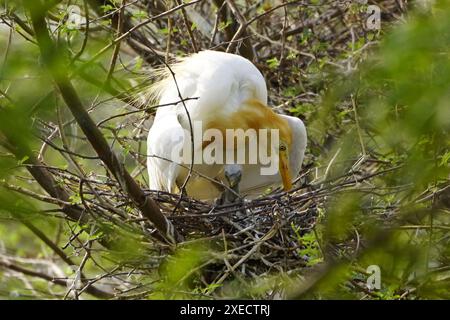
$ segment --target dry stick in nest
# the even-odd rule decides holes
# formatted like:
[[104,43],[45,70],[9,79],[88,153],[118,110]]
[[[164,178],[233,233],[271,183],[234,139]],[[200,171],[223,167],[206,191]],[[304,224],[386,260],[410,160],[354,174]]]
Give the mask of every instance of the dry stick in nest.
[[[255,245],[252,249],[245,254],[236,264],[235,267],[228,267],[229,269],[222,275],[218,281],[218,283],[222,282],[229,274],[235,270],[235,268],[241,264],[247,259],[254,253],[256,252],[257,246]],[[376,175],[371,174],[367,176],[367,178],[371,178],[375,176]],[[385,170],[378,174],[389,172],[391,170]],[[356,181],[355,179],[352,184],[355,184],[361,181],[361,180]],[[322,193],[321,197],[325,197],[327,195]],[[344,179],[345,181],[345,177],[340,177],[339,180]],[[351,172],[347,176],[347,177],[351,176]],[[346,182],[342,183],[346,185]]]
[[[269,214],[274,204],[280,202],[283,197],[287,195],[285,192],[273,193],[263,197],[245,202],[237,206],[236,204],[230,204],[216,207],[210,204],[200,202],[196,202],[196,206],[192,208],[195,213],[190,214],[186,214],[170,217],[174,222],[181,220],[183,225],[187,225],[190,219],[196,219],[192,222],[199,226],[198,219],[213,219],[217,217],[230,215],[239,210],[243,211],[252,209],[257,210],[253,215]],[[351,172],[333,179],[321,182],[319,189],[314,190],[296,195],[301,187],[296,188],[288,194],[289,205],[293,211],[297,211],[299,207],[303,207],[312,201],[318,199],[322,199],[352,187],[357,184],[383,174],[399,169],[402,166],[398,166],[392,168],[369,174],[359,178],[355,178],[353,172]],[[158,201],[174,204],[177,195],[165,193],[164,197],[158,197]],[[188,200],[185,204],[189,206]],[[347,180],[351,177],[351,181]]]
[[29,0],[23,1],[30,14],[32,23],[43,59],[61,93],[63,98],[82,130],[100,158],[112,173],[123,189],[133,201],[140,210],[144,217],[148,218],[165,239],[168,243],[175,243],[182,240],[170,221],[161,213],[156,203],[149,197],[145,194],[135,180],[131,177],[117,157],[111,149],[103,135],[84,108],[82,103],[77,93],[71,83],[65,70],[65,66],[61,62],[59,52],[48,32],[45,17],[46,12],[41,3]]

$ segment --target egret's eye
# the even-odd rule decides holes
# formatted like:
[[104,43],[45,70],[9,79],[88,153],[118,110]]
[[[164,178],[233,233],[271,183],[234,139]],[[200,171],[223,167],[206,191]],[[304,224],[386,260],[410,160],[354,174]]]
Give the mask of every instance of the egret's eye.
[[282,145],[280,145],[279,150],[282,151],[286,151],[286,146]]

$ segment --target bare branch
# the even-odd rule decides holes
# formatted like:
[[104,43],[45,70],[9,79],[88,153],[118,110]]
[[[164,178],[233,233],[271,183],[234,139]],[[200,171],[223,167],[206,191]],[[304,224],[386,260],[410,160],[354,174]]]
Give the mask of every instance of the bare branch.
[[106,140],[85,109],[79,97],[71,83],[60,60],[59,52],[49,35],[46,25],[45,18],[45,11],[41,4],[31,0],[26,0],[25,3],[30,15],[33,26],[42,56],[66,104],[89,141],[102,161],[109,169],[121,186],[123,191],[128,194],[135,204],[140,210],[143,216],[149,219],[155,226],[162,236],[166,238],[169,242],[173,243],[181,240],[178,234],[166,217],[161,212],[155,202],[145,194],[137,183],[130,175],[111,149]]

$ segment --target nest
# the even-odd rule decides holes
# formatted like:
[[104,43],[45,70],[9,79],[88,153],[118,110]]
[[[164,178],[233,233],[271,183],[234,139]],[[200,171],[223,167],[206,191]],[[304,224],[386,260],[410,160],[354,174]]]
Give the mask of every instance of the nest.
[[[159,192],[151,192],[154,199],[161,204],[165,212],[177,230],[187,241],[195,239],[222,242],[229,252],[233,252],[237,256],[247,256],[249,261],[253,260],[257,266],[266,266],[267,270],[275,267],[282,261],[288,261],[304,264],[298,253],[299,246],[298,237],[309,231],[314,227],[317,217],[317,205],[315,201],[315,191],[304,193],[305,189],[299,188],[289,193],[275,191],[254,200],[243,199],[235,203],[226,205],[216,205],[197,201],[187,197]],[[245,261],[240,259],[241,264]],[[258,260],[264,263],[256,262]]]
[[[307,170],[296,182],[293,191],[284,192],[277,189],[256,199],[251,200],[243,199],[235,203],[226,205],[217,205],[200,201],[184,196],[160,191],[146,190],[147,194],[153,198],[184,240],[177,246],[182,248],[196,242],[207,243],[218,255],[205,264],[203,272],[207,282],[216,284],[232,279],[237,274],[252,279],[278,272],[291,272],[305,269],[311,257],[302,253],[303,246],[302,236],[313,230],[318,220],[320,210],[335,193],[356,188],[364,181],[372,179],[386,172],[373,166],[370,159],[366,159],[363,166],[343,176],[308,184],[305,180],[310,174],[311,170]],[[128,197],[122,192],[117,182],[110,177],[91,174],[86,181],[66,169],[49,168],[59,181],[74,191],[79,190],[80,202],[95,219],[125,230],[141,231],[143,242],[150,244],[151,252],[158,252],[158,258],[151,264],[152,253],[150,252],[145,261],[126,262],[122,264],[133,272],[147,272],[159,269],[162,259],[166,259],[174,253],[173,248],[162,241],[158,241],[157,232],[151,222],[141,216],[138,210],[134,208]],[[105,203],[113,204],[113,208],[105,206]],[[124,281],[120,286],[128,287]],[[71,236],[73,242],[77,235]]]

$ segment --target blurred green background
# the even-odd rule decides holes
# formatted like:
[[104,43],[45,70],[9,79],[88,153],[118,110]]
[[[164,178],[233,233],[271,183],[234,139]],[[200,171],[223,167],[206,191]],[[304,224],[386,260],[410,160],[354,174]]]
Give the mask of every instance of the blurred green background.
[[[450,299],[450,3],[441,0],[425,6],[421,0],[400,6],[403,1],[376,1],[381,13],[381,30],[367,28],[367,5],[356,1],[342,8],[339,4],[317,1],[284,5],[278,1],[265,1],[253,6],[244,1],[234,1],[249,19],[263,15],[246,29],[253,49],[252,58],[267,79],[271,104],[278,111],[302,117],[308,129],[308,150],[299,187],[291,197],[314,192],[318,196],[305,204],[302,210],[310,211],[314,221],[306,226],[289,223],[285,241],[289,244],[289,262],[266,263],[258,245],[245,247],[248,243],[227,242],[221,233],[209,235],[193,230],[178,248],[169,248],[150,237],[137,211],[99,160],[63,101],[40,55],[30,17],[22,2],[2,0],[0,6],[0,295],[2,299],[69,298],[175,299],[256,298],[359,299]],[[228,34],[237,28],[231,12],[222,17],[215,1],[206,1],[152,21],[116,46],[110,41],[137,24],[176,6],[177,2],[140,1],[35,1],[46,6],[47,28],[58,50],[55,58],[70,78],[84,105],[128,170],[146,189],[145,140],[153,113],[141,92],[151,81],[151,73],[166,60],[193,52],[193,47],[223,49]],[[67,191],[69,199],[64,202],[48,195],[26,169],[41,165],[52,175],[57,185]],[[76,222],[61,211],[62,206],[74,206],[88,213],[89,223]],[[379,289],[370,286],[373,273],[368,266],[378,266],[381,276]],[[79,8],[80,28],[71,28],[71,4]],[[209,39],[217,12],[217,39]],[[238,51],[246,56],[245,43]],[[304,28],[294,28],[301,20]],[[262,271],[256,275],[247,269]],[[283,237],[281,231],[273,237]]]

